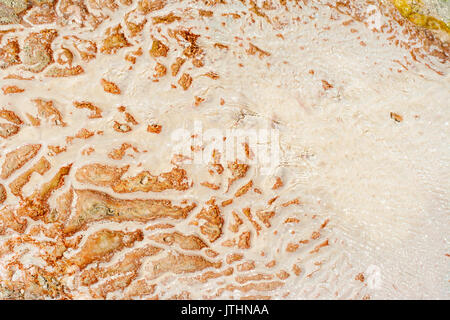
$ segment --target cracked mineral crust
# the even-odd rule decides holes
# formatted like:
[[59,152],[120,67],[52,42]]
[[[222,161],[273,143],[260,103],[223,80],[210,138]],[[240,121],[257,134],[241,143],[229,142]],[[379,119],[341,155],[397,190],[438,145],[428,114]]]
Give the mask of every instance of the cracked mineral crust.
[[0,299],[395,299],[400,298],[449,299],[450,155],[450,96],[448,3],[440,0],[427,1],[421,7],[415,1],[323,0],[209,1],[187,0],[46,0],[40,1],[0,0]]

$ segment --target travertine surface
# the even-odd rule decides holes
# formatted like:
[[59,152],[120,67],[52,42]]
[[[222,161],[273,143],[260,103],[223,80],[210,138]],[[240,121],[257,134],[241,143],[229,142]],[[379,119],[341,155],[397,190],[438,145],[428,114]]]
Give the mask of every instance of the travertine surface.
[[[0,263],[0,299],[307,299],[450,298],[449,263],[450,136],[449,131],[449,46],[446,28],[422,29],[402,17],[390,1],[352,0],[264,0],[216,0],[192,1],[147,0],[0,0]],[[232,155],[220,146],[233,140],[233,128],[244,138]],[[265,129],[273,138],[250,140],[252,134]],[[211,140],[205,132],[224,134],[224,139]],[[182,142],[174,140],[181,129],[189,133]]]

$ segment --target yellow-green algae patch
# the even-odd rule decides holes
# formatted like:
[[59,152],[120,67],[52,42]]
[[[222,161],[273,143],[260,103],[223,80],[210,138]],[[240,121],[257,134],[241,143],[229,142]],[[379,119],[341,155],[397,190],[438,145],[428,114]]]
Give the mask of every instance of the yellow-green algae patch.
[[[418,0],[392,0],[393,4],[394,4],[401,14],[403,16],[415,24],[419,26],[434,30],[440,30],[444,31],[448,34],[450,34],[450,25],[447,23],[435,17],[426,14],[425,6],[422,1]],[[446,2],[448,0],[442,0]]]

